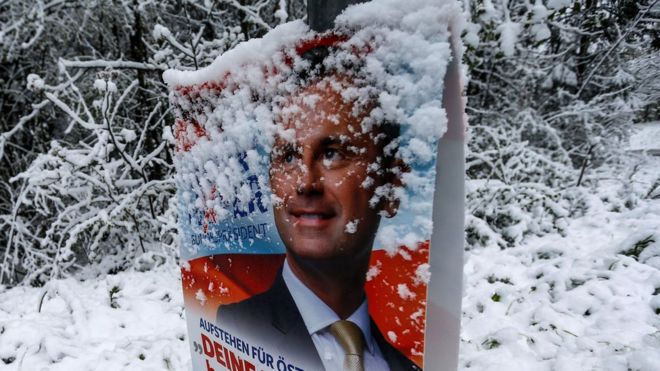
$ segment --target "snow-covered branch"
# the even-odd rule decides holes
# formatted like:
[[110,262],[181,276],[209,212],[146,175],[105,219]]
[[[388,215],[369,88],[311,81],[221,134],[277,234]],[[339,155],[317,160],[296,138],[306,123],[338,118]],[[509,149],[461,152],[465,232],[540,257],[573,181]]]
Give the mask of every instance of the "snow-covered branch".
[[128,69],[154,71],[164,71],[166,67],[145,63],[131,61],[115,60],[116,61],[98,60],[76,61],[62,59],[61,63],[64,67],[73,68],[89,68],[112,69]]

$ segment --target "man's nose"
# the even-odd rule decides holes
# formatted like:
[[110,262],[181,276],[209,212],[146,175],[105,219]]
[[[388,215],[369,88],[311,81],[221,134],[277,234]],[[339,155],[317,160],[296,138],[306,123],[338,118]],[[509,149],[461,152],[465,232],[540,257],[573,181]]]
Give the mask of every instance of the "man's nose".
[[297,194],[302,195],[310,195],[321,194],[323,191],[323,170],[319,163],[311,156],[303,156],[303,161],[301,165],[299,180],[296,189]]

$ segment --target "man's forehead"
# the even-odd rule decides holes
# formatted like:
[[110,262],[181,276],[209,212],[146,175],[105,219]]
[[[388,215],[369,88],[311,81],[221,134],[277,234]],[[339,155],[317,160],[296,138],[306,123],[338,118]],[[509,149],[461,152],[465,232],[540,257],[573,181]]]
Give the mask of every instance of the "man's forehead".
[[284,121],[291,116],[302,115],[307,115],[316,113],[320,115],[331,116],[343,113],[351,113],[355,102],[343,92],[350,87],[337,81],[324,79],[305,87],[289,96],[281,107],[278,116],[282,116],[280,121]]
[[[352,97],[350,81],[346,78],[332,76],[332,78],[324,79],[305,87],[288,97],[276,115],[276,122],[282,130],[294,131],[296,137],[314,132],[323,132],[329,135],[338,137],[342,135],[346,138],[362,136],[363,132],[362,123],[363,119],[368,116],[370,110],[361,108]],[[293,133],[289,133],[283,137],[291,138]]]
[[297,120],[289,122],[289,124],[281,128],[276,136],[276,144],[289,143],[293,143],[301,145],[315,143],[325,145],[335,143],[343,144],[346,143],[353,143],[358,144],[371,136],[363,134],[360,130],[358,122],[353,122],[346,124],[335,124],[329,120],[321,121],[314,120],[313,116],[309,116],[307,120]]

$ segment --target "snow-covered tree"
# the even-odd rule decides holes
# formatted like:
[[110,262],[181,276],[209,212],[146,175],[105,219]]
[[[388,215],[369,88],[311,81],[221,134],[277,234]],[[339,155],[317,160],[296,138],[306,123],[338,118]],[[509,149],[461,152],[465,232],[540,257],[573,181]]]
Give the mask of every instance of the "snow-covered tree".
[[[589,176],[589,169],[606,164],[613,166],[623,158],[624,143],[634,122],[657,119],[657,60],[659,51],[657,26],[659,9],[654,1],[634,1],[550,0],[546,1],[488,0],[473,1],[465,0],[464,4],[468,20],[463,39],[467,47],[465,59],[469,69],[470,80],[467,91],[470,132],[467,174],[470,179],[491,179],[477,191],[469,193],[468,241],[480,241],[492,232],[507,237],[509,243],[516,241],[525,234],[562,229],[562,217],[576,211],[572,206],[576,193],[567,189],[596,180]],[[538,227],[547,219],[554,220],[552,228]]]

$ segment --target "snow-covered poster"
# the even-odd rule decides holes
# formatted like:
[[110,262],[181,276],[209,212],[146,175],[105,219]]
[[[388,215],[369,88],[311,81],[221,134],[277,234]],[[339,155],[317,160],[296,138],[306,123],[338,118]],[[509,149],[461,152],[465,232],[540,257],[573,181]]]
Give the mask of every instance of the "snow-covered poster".
[[181,239],[182,277],[194,370],[339,370],[344,369],[387,370],[424,369],[427,292],[431,271],[429,263],[438,144],[447,130],[447,114],[443,106],[443,81],[453,57],[450,24],[460,10],[453,4],[429,0],[381,0],[350,7],[336,19],[336,28],[318,35],[300,21],[280,25],[261,38],[247,41],[222,55],[211,66],[195,71],[168,71],[163,75],[171,90],[171,101],[177,117],[174,129],[177,145],[176,165]]

